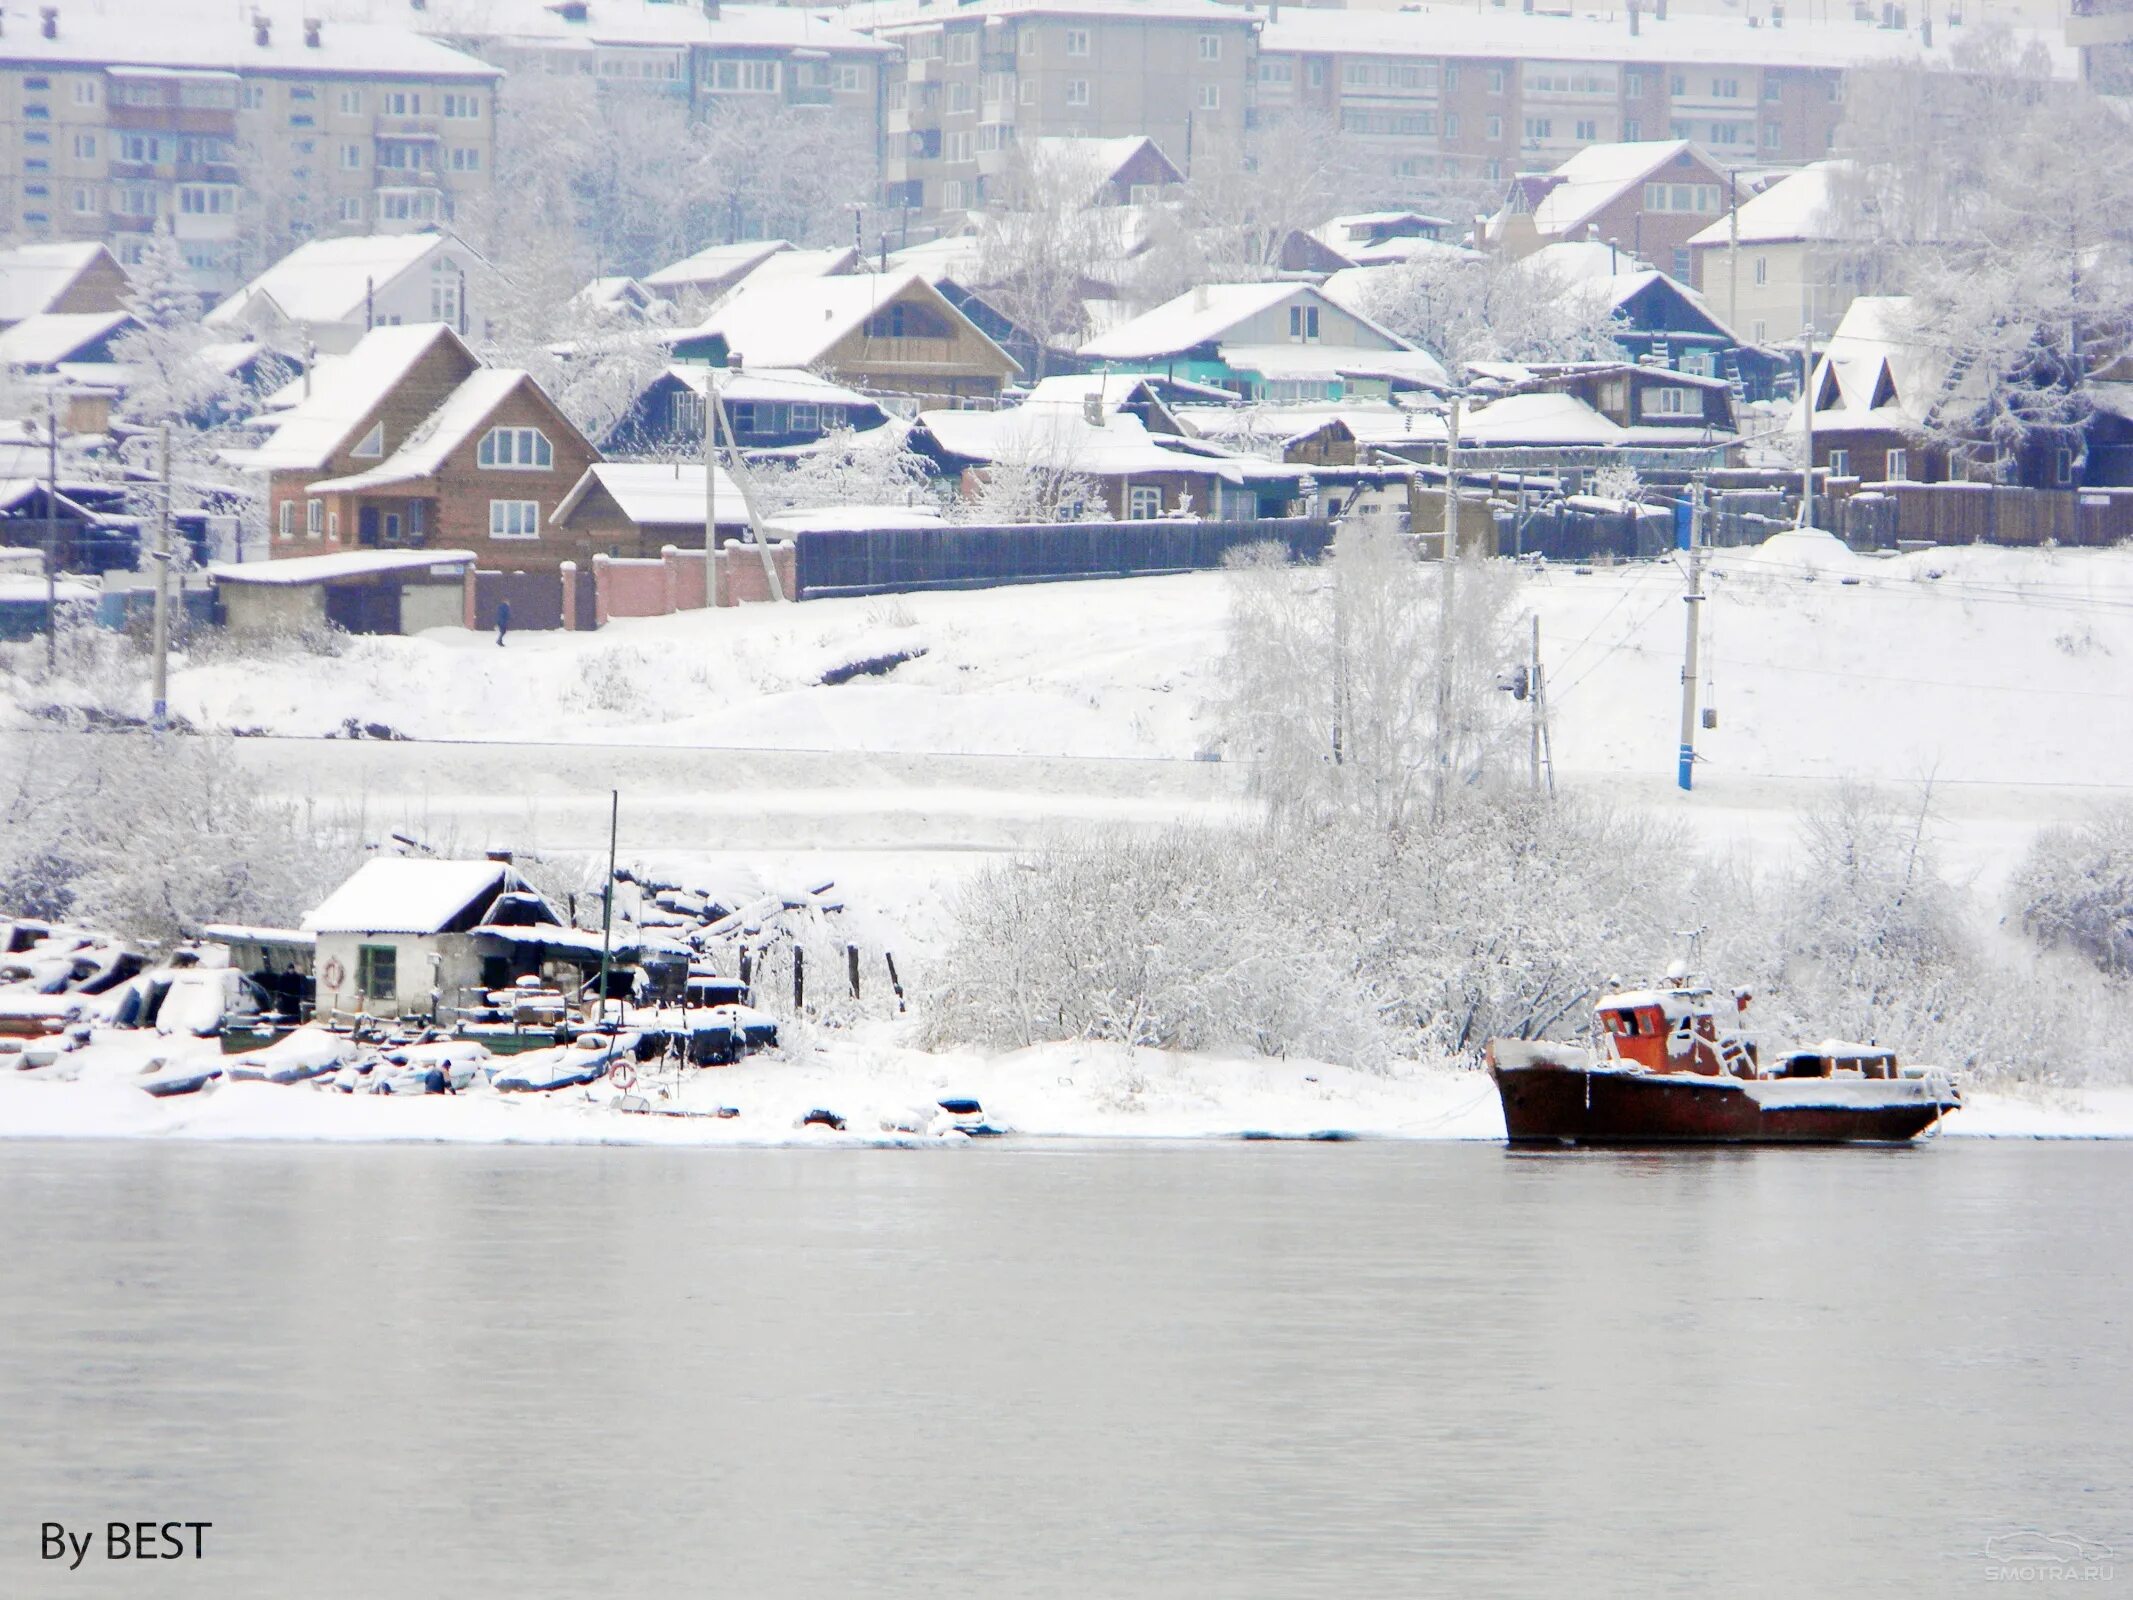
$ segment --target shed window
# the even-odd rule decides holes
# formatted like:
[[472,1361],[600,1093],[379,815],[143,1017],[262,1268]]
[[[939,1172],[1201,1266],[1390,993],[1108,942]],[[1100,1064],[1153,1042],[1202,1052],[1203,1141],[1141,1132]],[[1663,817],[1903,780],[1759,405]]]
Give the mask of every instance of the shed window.
[[371,1000],[391,1000],[397,998],[396,948],[389,945],[361,945],[358,950],[358,988],[361,995]]

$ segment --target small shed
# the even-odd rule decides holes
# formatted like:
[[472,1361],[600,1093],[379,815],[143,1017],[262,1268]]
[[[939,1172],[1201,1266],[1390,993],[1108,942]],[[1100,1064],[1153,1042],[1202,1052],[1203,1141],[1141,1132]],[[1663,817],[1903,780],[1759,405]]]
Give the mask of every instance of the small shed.
[[481,995],[528,975],[554,976],[545,969],[558,959],[570,968],[572,980],[586,964],[598,968],[598,938],[570,928],[508,861],[393,857],[369,861],[302,921],[316,939],[317,1004],[320,1012],[432,1018],[472,1007]]
[[329,623],[353,634],[406,634],[429,628],[461,625],[465,616],[465,589],[476,556],[468,550],[359,550],[270,561],[219,565],[210,568],[223,604],[227,627],[237,631],[273,632]]

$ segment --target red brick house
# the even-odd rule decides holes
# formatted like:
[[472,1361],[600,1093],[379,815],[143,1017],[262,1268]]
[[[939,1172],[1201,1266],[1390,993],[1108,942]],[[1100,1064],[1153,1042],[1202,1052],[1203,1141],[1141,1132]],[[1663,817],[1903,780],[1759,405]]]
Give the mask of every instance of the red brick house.
[[605,548],[551,526],[550,518],[600,454],[523,370],[484,367],[449,327],[435,324],[375,329],[346,357],[322,364],[311,380],[311,393],[288,411],[251,463],[268,471],[273,556],[313,555],[348,549],[439,546],[474,551],[481,567],[543,572]]

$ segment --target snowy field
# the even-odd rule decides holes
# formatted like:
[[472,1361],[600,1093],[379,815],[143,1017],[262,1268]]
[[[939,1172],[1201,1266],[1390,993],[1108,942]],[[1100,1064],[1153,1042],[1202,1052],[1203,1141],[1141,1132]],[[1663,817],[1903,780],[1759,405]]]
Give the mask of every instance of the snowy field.
[[[246,731],[237,754],[263,791],[360,811],[372,832],[401,826],[445,850],[595,851],[605,845],[609,788],[620,789],[622,859],[727,886],[829,879],[922,984],[956,887],[976,863],[1060,837],[1247,815],[1249,767],[1223,750],[1216,713],[1229,596],[1219,573],[712,611],[617,623],[595,634],[432,634],[349,641],[338,657],[297,652],[180,664],[172,678],[172,708],[201,726]],[[1683,620],[1681,572],[1670,562],[1522,572],[1512,610],[1540,617],[1560,782],[1688,820],[1707,846],[1770,866],[1790,852],[1800,810],[1845,778],[1932,791],[1941,858],[1988,915],[2033,833],[2133,785],[2133,551],[1937,550],[1884,559],[1856,556],[1822,535],[1790,535],[1711,558],[1706,649],[1719,727],[1699,734],[1698,790],[1673,787]],[[899,1031],[878,1028],[796,1043],[780,1058],[704,1074],[665,1110],[739,1106],[736,1119],[627,1115],[605,1108],[611,1090],[416,1101],[226,1083],[207,1095],[157,1102],[97,1071],[68,1086],[0,1079],[0,1128],[10,1133],[717,1143],[898,1137],[880,1128],[943,1093],[972,1094],[1017,1131],[1052,1136],[1193,1137],[1330,1130],[1398,1137],[1501,1137],[1486,1079],[1456,1072],[1365,1075],[1342,1067],[1050,1047],[997,1059],[917,1052]],[[1980,1096],[1947,1131],[2016,1135],[2133,1133],[2133,1090],[2081,1096]],[[139,712],[144,685],[75,685],[59,698]],[[865,658],[922,651],[887,674],[824,687],[825,671]],[[327,738],[349,718],[390,725],[403,741]],[[793,1128],[817,1104],[847,1117],[845,1135]],[[24,679],[0,679],[0,695],[31,693]]]

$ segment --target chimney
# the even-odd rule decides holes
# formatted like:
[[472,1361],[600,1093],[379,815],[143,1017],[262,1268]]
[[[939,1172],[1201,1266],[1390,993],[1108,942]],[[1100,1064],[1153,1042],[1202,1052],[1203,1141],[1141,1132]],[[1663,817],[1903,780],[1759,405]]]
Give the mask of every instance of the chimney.
[[1781,0],[1773,0],[1770,12],[1770,24],[1772,28],[1783,28],[1785,11]]
[[514,852],[507,848],[492,848],[485,851],[486,859],[492,862],[508,866],[514,863]]
[[719,20],[721,0],[701,0],[701,7],[704,17],[708,20],[714,21]]
[[1637,0],[1630,0],[1628,11],[1629,32],[1633,38],[1640,36],[1640,7]]
[[303,21],[304,42],[307,48],[316,49],[321,48],[322,34],[322,19],[307,17]]
[[1930,49],[1933,42],[1933,25],[1931,16],[1929,12],[1922,15],[1921,32],[1921,42],[1924,47]]
[[48,5],[41,8],[41,28],[42,36],[47,39],[57,39],[58,10],[56,6]]
[[1654,9],[1655,21],[1663,23],[1667,20],[1668,0],[1655,0]]
[[265,48],[271,44],[271,25],[269,19],[263,13],[255,11],[251,18],[255,43],[258,47]]

